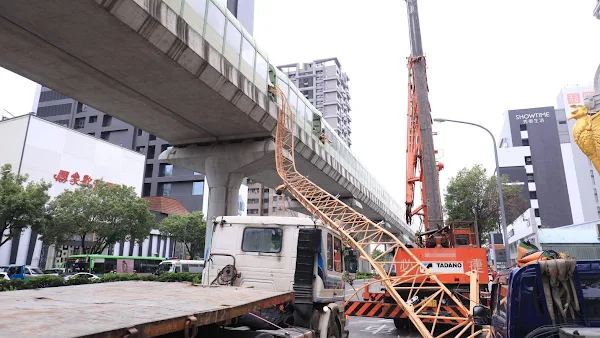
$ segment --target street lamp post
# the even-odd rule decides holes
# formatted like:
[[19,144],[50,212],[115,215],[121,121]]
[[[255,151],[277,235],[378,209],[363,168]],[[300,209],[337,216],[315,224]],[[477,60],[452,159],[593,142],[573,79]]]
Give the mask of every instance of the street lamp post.
[[437,118],[433,120],[436,122],[450,122],[464,124],[473,126],[478,127],[484,130],[491,136],[493,143],[494,152],[496,169],[497,189],[499,197],[500,208],[501,218],[501,222],[504,240],[506,260],[507,267],[509,266],[510,260],[510,251],[508,243],[508,238],[505,211],[503,197],[502,186],[500,174],[499,165],[498,155],[496,141],[494,135],[486,128],[478,124],[473,123],[464,121],[454,120],[441,118]]

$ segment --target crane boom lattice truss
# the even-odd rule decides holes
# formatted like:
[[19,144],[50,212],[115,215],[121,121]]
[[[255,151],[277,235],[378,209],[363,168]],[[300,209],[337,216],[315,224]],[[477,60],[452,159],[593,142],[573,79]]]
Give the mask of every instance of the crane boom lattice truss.
[[[294,142],[295,115],[284,94],[278,86],[270,89],[276,98],[278,106],[278,121],[276,133],[276,165],[278,173],[283,181],[282,186],[278,187],[278,191],[285,189],[310,212],[318,216],[323,223],[337,230],[345,241],[360,252],[362,257],[368,261],[380,277],[380,281],[391,296],[403,309],[411,321],[423,337],[434,337],[437,321],[443,319],[449,320],[457,324],[435,337],[444,337],[454,332],[456,337],[469,333],[468,337],[475,337],[483,331],[476,329],[471,315],[473,304],[468,309],[405,245],[389,231],[365,217],[316,185],[296,170],[294,156]],[[405,271],[397,271],[396,275],[392,275],[391,268],[385,269],[386,265],[392,266],[398,262],[386,261],[385,257],[392,256],[398,250],[405,250],[410,260],[402,264],[407,267]],[[458,310],[455,315],[443,315],[440,311],[442,303],[455,306]],[[387,248],[379,255],[373,258],[371,250],[373,246]],[[429,303],[436,300],[438,305],[434,312],[424,311]],[[423,319],[433,320],[433,325],[430,329],[423,323]],[[471,276],[472,288],[476,286],[476,273]],[[404,299],[399,293],[408,294]],[[422,296],[425,292],[429,296]]]

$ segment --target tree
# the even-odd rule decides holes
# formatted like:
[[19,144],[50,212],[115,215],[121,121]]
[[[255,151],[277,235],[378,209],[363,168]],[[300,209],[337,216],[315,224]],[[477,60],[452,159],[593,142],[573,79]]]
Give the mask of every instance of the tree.
[[[83,185],[74,190],[66,190],[49,203],[48,210],[52,216],[51,221],[47,222],[43,228],[42,235],[43,239],[49,243],[60,244],[69,240],[78,239],[81,244],[81,253],[96,254],[102,253],[108,245],[121,241],[133,240],[140,242],[148,236],[154,225],[154,217],[149,209],[147,201],[137,196],[133,188],[120,185],[110,185],[102,181],[96,181],[94,186]],[[92,243],[86,253],[86,241]]]
[[[481,244],[488,234],[499,228],[501,218],[500,216],[499,197],[497,191],[497,182],[495,176],[488,176],[486,170],[479,164],[470,169],[464,168],[458,172],[456,176],[452,177],[447,187],[445,198],[445,210],[449,221],[473,221],[476,215]],[[501,177],[506,216],[506,223],[510,224],[529,207],[528,201],[522,197],[523,189],[523,184],[507,184],[511,180],[505,175]]]
[[379,249],[376,249],[372,252],[371,257],[374,259],[378,258],[377,259],[377,261],[384,261],[385,257],[386,256],[381,256],[383,253],[383,251]]
[[206,227],[206,221],[202,212],[200,211],[196,211],[186,215],[171,215],[160,222],[159,227],[161,233],[169,236],[175,241],[183,243],[189,256],[193,257],[198,257],[203,255],[205,241]]
[[22,231],[30,225],[34,231],[39,231],[47,216],[45,205],[50,199],[48,191],[52,184],[43,181],[37,182],[28,182],[28,175],[23,175],[12,172],[12,165],[6,164],[0,168],[0,225],[2,228],[2,232],[6,237],[0,239],[0,247],[13,238],[20,236]]

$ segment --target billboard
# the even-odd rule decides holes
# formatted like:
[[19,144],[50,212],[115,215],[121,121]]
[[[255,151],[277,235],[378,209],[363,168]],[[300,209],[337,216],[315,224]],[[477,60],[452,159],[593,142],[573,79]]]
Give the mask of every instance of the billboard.
[[134,260],[132,259],[117,259],[117,273],[124,273],[133,274],[134,272]]

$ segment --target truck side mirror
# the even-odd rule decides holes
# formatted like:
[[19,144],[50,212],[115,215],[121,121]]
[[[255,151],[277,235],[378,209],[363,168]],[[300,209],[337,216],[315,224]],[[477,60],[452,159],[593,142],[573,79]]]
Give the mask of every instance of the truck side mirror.
[[490,323],[490,319],[488,309],[483,306],[478,305],[473,308],[473,315],[474,323],[477,325],[487,325]]
[[351,273],[356,273],[358,269],[358,261],[356,257],[351,257],[349,260],[349,265],[348,272]]

